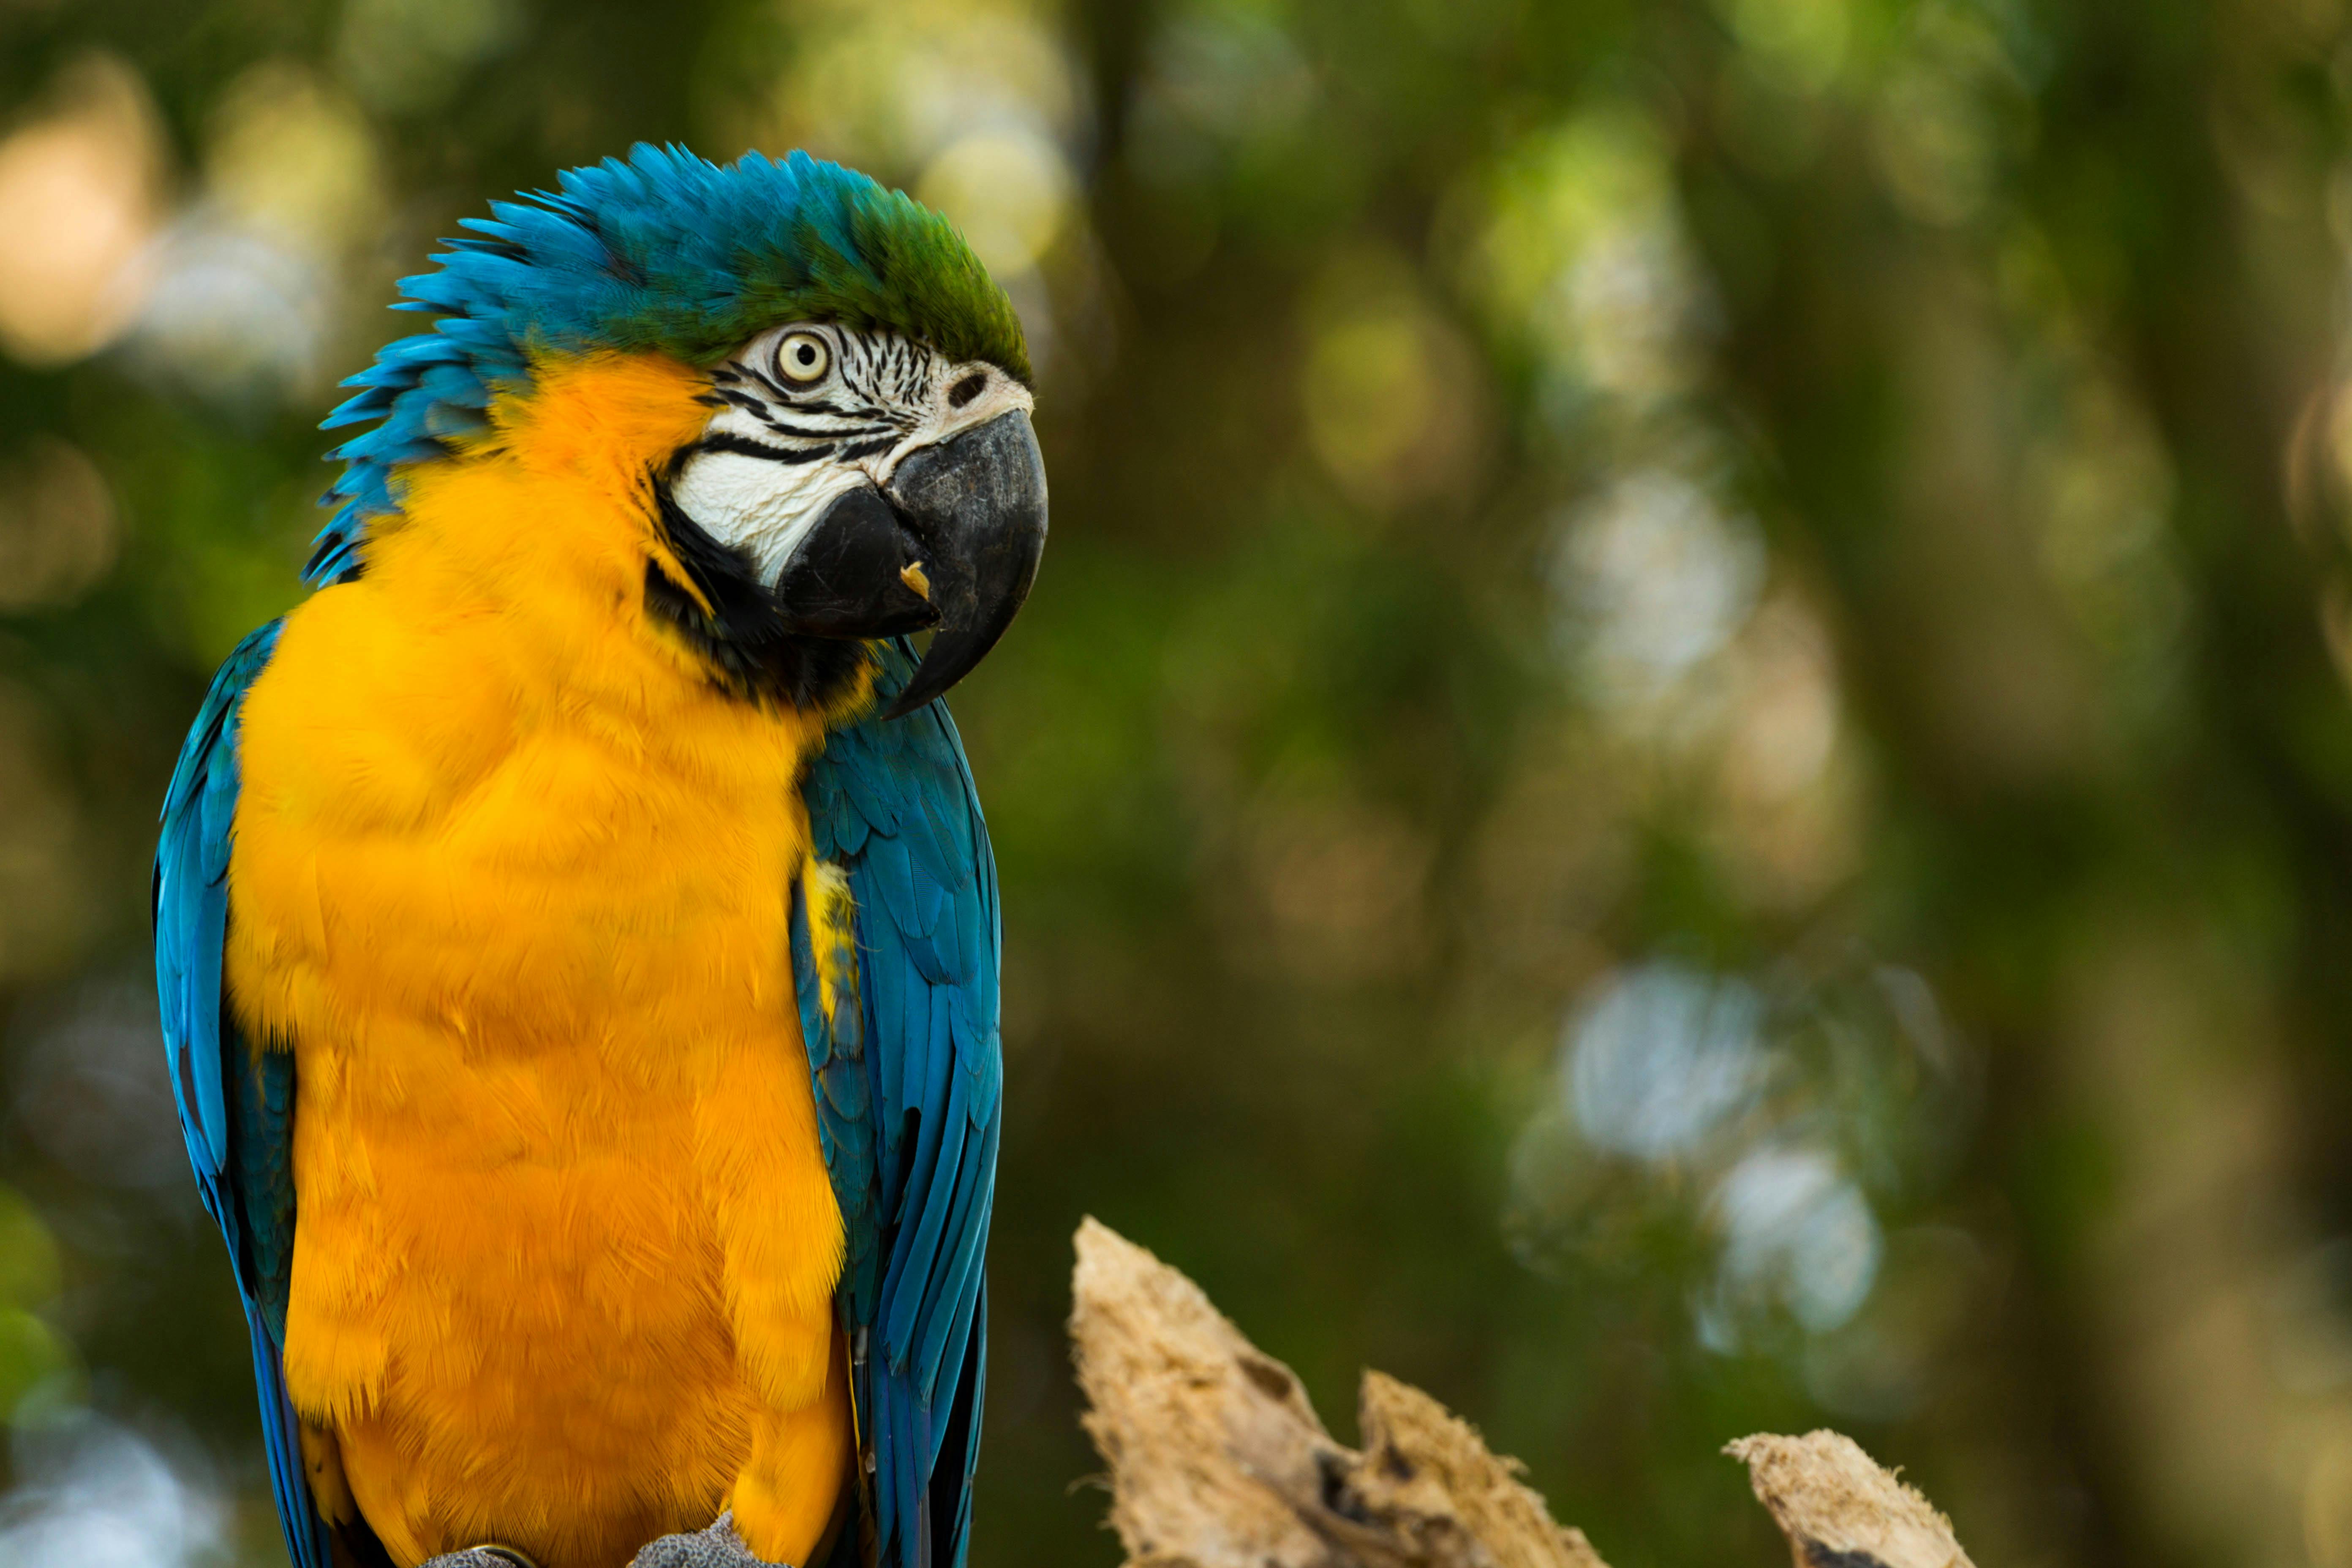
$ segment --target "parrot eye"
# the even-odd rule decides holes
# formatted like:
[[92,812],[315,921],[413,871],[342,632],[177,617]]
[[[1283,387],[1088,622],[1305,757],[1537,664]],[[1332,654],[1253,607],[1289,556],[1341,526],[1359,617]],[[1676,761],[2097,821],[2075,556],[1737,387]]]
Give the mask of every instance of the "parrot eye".
[[786,335],[778,347],[776,358],[780,374],[787,380],[798,384],[809,384],[820,380],[829,370],[832,357],[829,346],[824,338],[814,332],[798,331]]

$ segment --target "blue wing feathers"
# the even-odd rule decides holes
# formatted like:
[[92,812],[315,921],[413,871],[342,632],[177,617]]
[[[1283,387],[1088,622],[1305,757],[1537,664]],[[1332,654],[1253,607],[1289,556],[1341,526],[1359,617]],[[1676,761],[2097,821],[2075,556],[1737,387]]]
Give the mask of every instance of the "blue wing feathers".
[[282,1527],[295,1568],[329,1568],[328,1540],[303,1479],[297,1423],[283,1385],[282,1348],[294,1230],[291,1134],[295,1087],[293,1060],[286,1052],[253,1053],[224,1007],[222,979],[231,835],[239,786],[237,720],[243,696],[273,653],[281,626],[274,621],[240,642],[216,675],[179,759],[166,798],[155,871],[153,909],[158,989],[168,1068],[200,1194],[227,1244],[248,1322],[267,1453]]
[[[968,1432],[962,1460],[961,1497],[955,1514],[954,1527],[958,1542],[968,1542],[984,1404],[985,1356],[975,1353],[971,1359],[971,1393],[968,1403]],[[977,1349],[985,1345],[987,1313],[985,1280],[974,1296],[975,1315],[971,1343]]]
[[289,1051],[248,1053],[240,1038],[231,1044],[239,1066],[251,1068],[236,1074],[236,1149],[246,1242],[247,1292],[273,1342],[282,1347],[290,1288],[295,1218],[292,1149],[294,1058]]
[[982,1264],[987,1234],[999,1126],[992,1117],[976,1131],[980,1147],[976,1156],[960,1162],[961,1173],[950,1211],[946,1215],[945,1236],[952,1240],[952,1250],[942,1256],[936,1293],[914,1352],[917,1363],[933,1368],[932,1376],[936,1381],[952,1346],[962,1344],[982,1284]]
[[[892,1259],[892,1278],[883,1300],[882,1349],[893,1368],[908,1368],[908,1358],[924,1320],[937,1309],[945,1232],[963,1151],[965,1110],[952,1079],[939,1099],[943,1113],[924,1119],[916,1162],[907,1183],[907,1208],[916,1212],[903,1217]],[[917,1365],[909,1369],[927,1386],[936,1369]]]
[[[862,1370],[856,1394],[874,1457],[873,1497],[881,1563],[887,1568],[955,1568],[965,1561],[984,1360],[984,1251],[993,1189],[1001,1100],[996,882],[986,832],[959,738],[941,703],[898,721],[862,722],[835,734],[803,784],[815,853],[846,873],[855,903],[860,980],[853,1044],[839,1016],[829,1025],[816,1004],[804,920],[794,923],[795,971],[831,1175],[851,1234],[842,1306],[850,1328],[868,1334],[875,1352]],[[880,646],[877,710],[903,687],[916,660],[900,641]]]
[[266,1431],[271,1437],[266,1449],[274,1498],[289,1555],[297,1568],[326,1568],[331,1557],[323,1525],[311,1503],[297,1442],[276,1440],[280,1433],[291,1436],[299,1427],[284,1384],[282,1346],[257,1321],[248,1320],[257,1386]]

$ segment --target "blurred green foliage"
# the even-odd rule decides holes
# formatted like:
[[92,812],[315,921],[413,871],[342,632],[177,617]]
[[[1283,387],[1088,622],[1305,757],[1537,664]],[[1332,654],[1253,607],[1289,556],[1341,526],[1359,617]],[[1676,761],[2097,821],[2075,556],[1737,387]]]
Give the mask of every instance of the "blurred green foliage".
[[17,1411],[19,1474],[48,1473],[31,1434],[83,1406],[148,1433],[190,1488],[233,1490],[235,1529],[151,1508],[153,1562],[275,1561],[233,1292],[183,1167],[143,971],[152,811],[214,660],[298,594],[333,383],[392,334],[391,284],[488,198],[643,140],[838,156],[946,207],[1012,288],[1036,350],[1055,540],[1024,622],[957,699],[1004,873],[1009,1116],[992,1262],[993,1361],[976,1563],[1110,1563],[1062,1343],[1070,1230],[1091,1211],[1187,1269],[1339,1419],[1364,1363],[1417,1382],[1481,1425],[1617,1565],[1773,1561],[1781,1549],[1717,1446],[1745,1431],[1840,1425],[1937,1498],[1988,1563],[2352,1563],[2352,400],[2344,396],[2352,28],[2340,0],[0,0],[0,994],[8,1006],[0,1199],[0,1400]]

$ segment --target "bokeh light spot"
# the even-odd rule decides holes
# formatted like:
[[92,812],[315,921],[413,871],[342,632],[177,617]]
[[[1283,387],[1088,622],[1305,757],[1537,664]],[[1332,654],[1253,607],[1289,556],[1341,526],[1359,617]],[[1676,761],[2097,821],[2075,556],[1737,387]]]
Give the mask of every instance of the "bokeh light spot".
[[341,75],[371,107],[389,113],[412,113],[435,107],[457,91],[465,69],[508,48],[521,35],[521,11],[515,0],[346,0],[335,41],[335,58]]
[[0,466],[0,614],[70,604],[101,578],[114,563],[120,542],[118,517],[111,494],[100,472],[79,449],[53,437],[40,437],[29,441],[21,455]]
[[1721,649],[1747,620],[1760,589],[1766,564],[1761,542],[1749,520],[1727,516],[1700,485],[1672,470],[1652,469],[1630,474],[1574,515],[1562,538],[1555,571],[1555,590],[1561,614],[1560,635],[1593,694],[1606,705],[1636,705],[1655,700],[1701,661]]
[[54,108],[0,141],[0,347],[29,364],[54,364],[83,357],[110,342],[126,326],[140,303],[136,265],[155,224],[155,191],[162,158],[160,134],[142,83],[131,68],[110,57],[95,57],[63,72],[51,91]]
[[366,236],[376,221],[381,203],[382,171],[369,123],[345,98],[298,63],[273,58],[251,68],[230,84],[212,117],[205,164],[207,192],[235,221],[306,246],[320,255],[331,255]]
[[1060,150],[1041,136],[1022,132],[994,132],[968,136],[950,144],[927,167],[917,191],[920,198],[955,221],[984,264],[999,274],[1024,272],[1034,268],[1066,220],[1073,184]]
[[1881,1232],[1867,1200],[1830,1155],[1818,1150],[1767,1148],[1752,1152],[1727,1173],[1712,1194],[1711,1210],[1724,1243],[1712,1298],[1702,1318],[1703,1331],[1712,1346],[1727,1349],[1738,1342],[1734,1312],[1767,1300],[1786,1307],[1806,1329],[1821,1333],[1843,1324],[1865,1301],[1875,1279],[1883,1248]]
[[191,1462],[176,1467],[147,1437],[84,1411],[17,1437],[13,1457],[18,1485],[0,1505],[0,1568],[187,1568],[218,1562],[226,1542],[227,1510],[211,1477]]
[[1769,1064],[1758,1040],[1762,1002],[1753,988],[1736,979],[1718,979],[1671,961],[1654,963],[1611,982],[1568,1025],[1570,1068],[1564,1079],[1577,1124],[1595,1146],[1657,1162],[1687,1152],[1759,1093]]

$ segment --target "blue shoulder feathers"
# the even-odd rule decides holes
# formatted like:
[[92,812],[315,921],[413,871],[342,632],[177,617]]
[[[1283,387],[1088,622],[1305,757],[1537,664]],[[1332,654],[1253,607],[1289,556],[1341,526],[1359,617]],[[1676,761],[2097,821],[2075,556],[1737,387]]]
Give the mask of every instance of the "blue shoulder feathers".
[[[881,1563],[961,1565],[965,1556],[984,1380],[985,1291],[982,1265],[992,1198],[1001,1112],[998,893],[990,844],[961,742],[941,702],[894,721],[871,720],[835,733],[803,784],[817,858],[845,871],[856,906],[858,996],[828,1017],[819,1005],[804,906],[796,904],[793,929],[796,978],[829,1167],[850,1234],[841,1306],[851,1334],[861,1433],[872,1458],[871,1495]],[[877,711],[902,689],[917,661],[903,642],[878,645]]]

